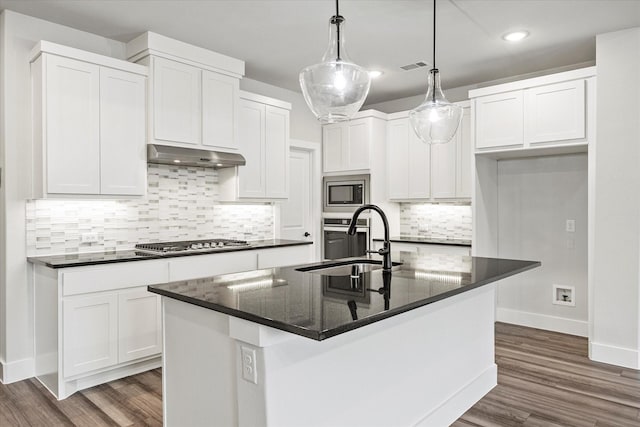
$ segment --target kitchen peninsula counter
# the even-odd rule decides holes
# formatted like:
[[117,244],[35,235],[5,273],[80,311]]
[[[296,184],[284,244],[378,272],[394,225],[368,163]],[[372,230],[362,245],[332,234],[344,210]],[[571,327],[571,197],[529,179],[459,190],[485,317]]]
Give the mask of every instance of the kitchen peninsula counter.
[[57,255],[28,257],[27,260],[33,264],[37,264],[56,269],[61,268],[85,266],[114,263],[158,259],[163,259],[175,257],[206,255],[242,251],[312,244],[312,241],[303,241],[279,239],[267,239],[263,240],[248,241],[248,246],[234,246],[216,249],[209,251],[154,253],[132,249],[128,250],[76,253]]
[[450,424],[497,384],[497,371],[494,356],[495,281],[540,266],[539,262],[459,256],[395,252],[392,261],[399,262],[388,276],[380,270],[346,273],[333,271],[330,275],[309,271],[337,261],[299,266],[275,268],[150,286],[149,291],[162,295],[164,327],[163,384],[165,426],[195,425],[246,426],[444,426]]

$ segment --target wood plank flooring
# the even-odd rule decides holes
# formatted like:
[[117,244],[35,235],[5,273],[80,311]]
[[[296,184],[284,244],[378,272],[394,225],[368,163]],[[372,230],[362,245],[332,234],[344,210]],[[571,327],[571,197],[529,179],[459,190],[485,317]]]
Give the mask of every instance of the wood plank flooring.
[[[486,426],[564,427],[581,426],[614,427],[640,427],[640,371],[633,370],[592,362],[587,357],[587,339],[512,325],[496,323],[496,359],[498,366],[498,386],[453,424],[454,427]],[[0,386],[0,427],[28,426],[162,426],[162,398],[161,371],[157,369],[79,392],[62,401],[58,401],[35,379]]]

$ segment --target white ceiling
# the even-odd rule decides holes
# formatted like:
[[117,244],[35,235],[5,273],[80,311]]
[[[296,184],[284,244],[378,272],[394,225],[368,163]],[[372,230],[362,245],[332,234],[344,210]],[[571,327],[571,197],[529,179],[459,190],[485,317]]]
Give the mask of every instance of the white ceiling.
[[[329,17],[334,14],[335,2],[331,0],[187,0],[173,1],[137,0],[0,0],[0,9],[8,9],[125,42],[148,30],[244,60],[247,77],[299,92],[298,73],[304,66],[319,62],[327,45]],[[640,26],[640,0],[438,0],[438,63],[444,88],[458,87],[595,60],[595,35]],[[366,104],[425,93],[427,68],[404,72],[400,66],[422,60],[432,62],[432,0],[341,0],[340,12],[346,19],[346,44],[351,58],[361,66],[383,70],[385,75],[374,82]],[[527,29],[532,35],[518,44],[504,42],[500,36],[512,29]]]

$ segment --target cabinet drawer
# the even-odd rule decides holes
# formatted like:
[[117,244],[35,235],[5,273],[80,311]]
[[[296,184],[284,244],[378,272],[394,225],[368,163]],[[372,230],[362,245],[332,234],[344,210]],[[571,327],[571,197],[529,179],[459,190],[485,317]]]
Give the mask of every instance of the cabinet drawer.
[[208,255],[189,256],[170,260],[169,265],[169,281],[187,280],[244,271],[253,270],[257,269],[257,253],[253,250],[228,253],[220,253]]
[[144,261],[130,262],[92,267],[79,267],[73,271],[62,271],[63,296],[103,291],[168,282],[169,278],[168,269],[168,263],[165,259]]

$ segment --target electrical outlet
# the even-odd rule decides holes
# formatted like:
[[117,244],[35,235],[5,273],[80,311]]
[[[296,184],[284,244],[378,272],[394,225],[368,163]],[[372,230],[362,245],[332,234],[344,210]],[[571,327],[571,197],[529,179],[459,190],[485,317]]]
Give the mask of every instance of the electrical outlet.
[[93,243],[98,242],[99,238],[98,233],[90,232],[86,233],[82,233],[81,236],[81,243]]
[[554,284],[552,285],[553,291],[553,296],[552,303],[558,305],[575,306],[575,286],[567,286]]
[[575,220],[571,219],[567,219],[566,222],[566,232],[575,232]]
[[249,348],[250,347],[241,346],[242,365],[243,377],[245,380],[255,384],[257,384],[257,374],[256,353],[255,349]]
[[428,224],[421,224],[420,226],[419,224],[418,231],[421,233],[425,233],[429,232],[430,229]]

